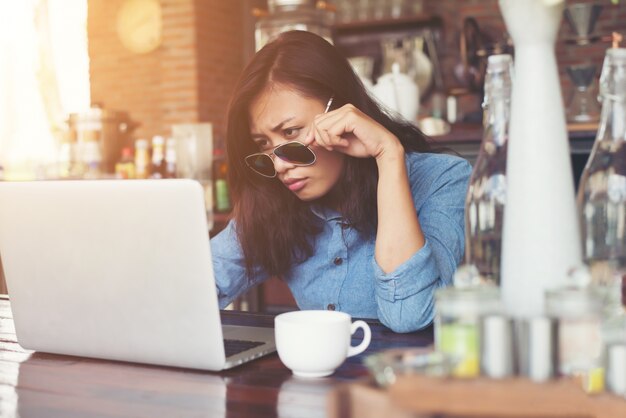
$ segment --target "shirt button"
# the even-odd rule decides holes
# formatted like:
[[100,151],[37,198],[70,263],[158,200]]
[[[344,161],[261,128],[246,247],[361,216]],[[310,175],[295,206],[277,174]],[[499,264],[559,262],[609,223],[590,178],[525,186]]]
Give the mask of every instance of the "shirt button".
[[327,310],[332,311],[334,311],[336,308],[334,304],[328,304],[327,306]]
[[343,259],[339,257],[336,257],[333,261],[334,264],[338,266],[342,264],[343,263]]

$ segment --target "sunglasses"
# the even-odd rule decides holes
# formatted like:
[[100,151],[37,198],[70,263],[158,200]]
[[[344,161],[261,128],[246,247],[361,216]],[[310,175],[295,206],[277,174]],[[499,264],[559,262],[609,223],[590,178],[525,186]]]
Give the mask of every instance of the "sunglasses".
[[270,153],[257,153],[249,155],[244,159],[248,167],[257,173],[265,177],[272,178],[276,177],[277,173],[274,166],[273,156],[280,158],[280,159],[296,166],[309,166],[316,162],[316,155],[309,147],[297,141],[292,141],[277,146]]

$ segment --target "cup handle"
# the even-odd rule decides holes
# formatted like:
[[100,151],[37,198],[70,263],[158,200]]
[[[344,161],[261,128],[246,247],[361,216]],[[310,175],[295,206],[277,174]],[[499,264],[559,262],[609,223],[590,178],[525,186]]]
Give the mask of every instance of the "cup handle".
[[349,346],[347,357],[351,357],[359,354],[366,350],[370,343],[371,339],[371,331],[369,325],[365,322],[361,320],[357,320],[351,324],[351,336],[355,333],[358,328],[362,328],[364,332],[364,336],[362,341],[357,347]]

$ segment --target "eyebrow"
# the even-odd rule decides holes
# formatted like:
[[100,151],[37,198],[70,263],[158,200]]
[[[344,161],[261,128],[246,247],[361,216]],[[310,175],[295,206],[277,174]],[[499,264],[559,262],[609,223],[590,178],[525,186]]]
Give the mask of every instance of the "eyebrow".
[[[271,129],[272,132],[275,132],[279,130],[288,122],[294,119],[295,117],[296,116],[291,116],[282,121],[272,128]],[[262,138],[266,136],[265,135],[258,133],[251,133],[251,137],[253,140],[258,138]]]

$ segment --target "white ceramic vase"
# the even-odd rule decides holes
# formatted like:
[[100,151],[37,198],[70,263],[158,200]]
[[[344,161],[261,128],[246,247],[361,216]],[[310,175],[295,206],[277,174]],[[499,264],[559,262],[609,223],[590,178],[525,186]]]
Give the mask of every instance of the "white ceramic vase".
[[502,295],[506,307],[515,317],[528,317],[542,314],[544,306],[544,290],[565,284],[568,269],[581,263],[580,229],[578,222],[567,129],[554,48],[565,0],[498,0],[508,30],[514,41],[515,53],[515,81],[512,92],[510,132],[507,159],[507,200],[504,218],[502,250]]

